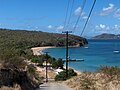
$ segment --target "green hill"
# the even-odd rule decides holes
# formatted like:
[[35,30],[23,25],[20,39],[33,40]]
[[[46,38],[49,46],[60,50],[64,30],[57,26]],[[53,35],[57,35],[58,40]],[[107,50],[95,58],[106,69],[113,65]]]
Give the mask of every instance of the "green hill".
[[[4,29],[0,29],[0,48],[3,47],[8,47],[23,48],[29,48],[39,46],[53,46],[60,47],[65,46],[65,35],[63,34],[50,33],[38,31],[34,31],[18,30],[14,30]],[[70,35],[69,36],[69,45],[72,46],[78,45],[81,46],[88,43],[86,39],[78,36]]]

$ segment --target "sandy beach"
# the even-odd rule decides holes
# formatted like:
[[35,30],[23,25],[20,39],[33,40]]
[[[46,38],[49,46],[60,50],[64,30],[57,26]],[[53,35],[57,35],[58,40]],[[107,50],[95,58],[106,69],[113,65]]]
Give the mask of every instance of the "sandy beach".
[[[34,47],[30,49],[32,50],[34,55],[42,55],[43,54],[43,50],[50,48],[55,48],[51,46],[46,46],[48,47]],[[45,73],[45,69],[44,68],[36,67],[36,68],[40,75],[41,74],[43,77]],[[57,72],[54,71],[50,72],[52,71],[49,71],[50,73],[49,77],[54,78],[50,76],[54,76],[55,78],[55,74]],[[74,70],[78,75],[82,73],[81,71],[75,70],[73,67],[72,70],[73,68]],[[52,72],[54,74],[54,75],[51,75]],[[66,68],[65,65],[64,68]],[[70,66],[69,68],[71,68]],[[41,73],[40,74],[40,72],[41,72]]]
[[32,50],[34,55],[42,55],[43,54],[43,50],[50,48],[54,48],[54,45],[53,47],[51,46],[48,46],[44,47],[34,47],[30,49]]

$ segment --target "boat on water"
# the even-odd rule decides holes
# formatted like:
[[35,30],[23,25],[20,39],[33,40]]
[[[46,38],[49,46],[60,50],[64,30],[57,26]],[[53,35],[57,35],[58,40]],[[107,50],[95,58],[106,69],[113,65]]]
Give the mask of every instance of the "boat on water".
[[118,50],[115,50],[112,52],[117,54],[120,53],[120,51]]
[[75,61],[80,62],[85,60],[83,59],[75,59],[71,60],[71,59],[68,61]]
[[[72,62],[76,61],[77,62],[86,61],[83,59],[69,59],[68,61]],[[61,59],[64,61],[66,61],[66,59]]]
[[89,48],[87,46],[83,48]]

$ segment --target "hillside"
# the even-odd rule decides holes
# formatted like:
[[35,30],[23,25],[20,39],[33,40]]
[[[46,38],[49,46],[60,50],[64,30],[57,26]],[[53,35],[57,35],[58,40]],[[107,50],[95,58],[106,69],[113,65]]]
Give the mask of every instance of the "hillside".
[[105,34],[98,35],[92,38],[97,39],[120,39],[120,34],[117,35],[113,34],[109,34],[103,33]]
[[112,67],[106,66],[101,66],[103,67],[99,68],[99,70],[95,72],[83,72],[79,75],[72,78],[66,81],[65,82],[65,83],[75,90],[120,90],[120,81],[119,83],[120,77],[120,68],[116,66],[110,66]]
[[[13,47],[13,46],[17,48],[29,48],[37,46],[56,46],[58,47],[65,46],[65,35],[63,34],[57,34],[53,33],[41,32],[34,31],[18,30],[12,30],[4,29],[0,29],[0,47],[4,47],[6,46]],[[84,38],[72,35],[69,35],[69,45],[71,46],[78,45],[82,46],[81,45],[87,44],[87,40]]]

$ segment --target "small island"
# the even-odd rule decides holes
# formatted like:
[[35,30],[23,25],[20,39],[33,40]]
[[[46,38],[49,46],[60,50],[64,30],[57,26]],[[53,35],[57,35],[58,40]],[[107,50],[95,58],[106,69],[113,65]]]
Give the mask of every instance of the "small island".
[[94,39],[120,39],[120,34],[116,35],[115,34],[111,34],[103,33],[103,34],[95,36],[95,37],[92,38]]

